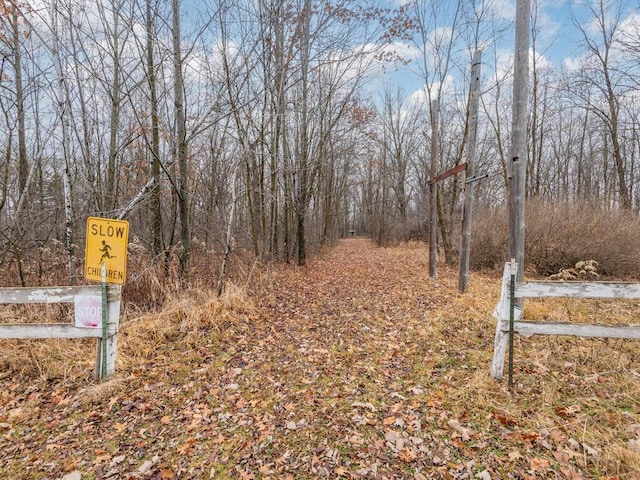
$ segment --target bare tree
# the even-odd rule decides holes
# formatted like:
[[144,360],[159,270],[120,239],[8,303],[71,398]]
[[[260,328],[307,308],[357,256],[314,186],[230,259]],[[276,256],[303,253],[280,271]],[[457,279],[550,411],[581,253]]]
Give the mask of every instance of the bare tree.
[[152,0],[145,0],[146,60],[146,71],[149,93],[150,117],[151,141],[149,147],[151,159],[150,165],[151,177],[153,181],[153,188],[151,192],[150,208],[152,217],[152,249],[154,256],[159,255],[164,249],[163,219],[161,205],[161,172],[160,143],[159,108],[157,95],[156,66],[154,58],[154,41],[156,37],[154,29],[154,12],[152,6]]
[[417,155],[419,136],[419,116],[421,112],[417,104],[408,104],[401,89],[393,92],[385,90],[382,104],[382,110],[379,114],[382,128],[381,146],[385,151],[385,155],[390,161],[391,188],[394,193],[400,225],[399,236],[405,238],[408,233],[408,211],[411,194],[409,187],[409,168],[411,160]]
[[180,257],[180,272],[184,274],[190,257],[191,249],[191,225],[189,208],[190,202],[188,150],[184,96],[183,61],[183,55],[181,47],[180,10],[180,0],[172,0],[172,16],[173,78],[174,110],[176,131],[175,146],[176,155],[179,172],[179,210],[181,230],[180,236],[182,249]]
[[[437,4],[432,0],[422,0],[414,3],[414,15],[417,26],[417,41],[416,45],[420,52],[420,57],[417,65],[420,75],[423,80],[432,132],[432,137],[438,132],[437,123],[441,120],[440,110],[445,102],[443,95],[453,61],[454,49],[459,38],[459,24],[462,19],[462,12],[463,2],[456,1],[443,8],[442,4]],[[436,272],[437,246],[438,235],[434,232],[438,224],[438,210],[436,205],[438,194],[438,184],[433,182],[430,186],[430,214],[429,218],[430,232],[430,275],[435,278]],[[436,142],[438,138],[431,138],[431,178],[435,176],[439,167],[439,159],[435,157],[438,151]],[[447,28],[441,27],[441,17],[446,19]],[[446,229],[440,232],[444,233],[446,238]]]
[[12,30],[13,59],[17,117],[18,155],[18,188],[20,192],[26,192],[26,186],[29,167],[26,148],[25,115],[25,103],[22,72],[22,46],[20,40],[20,20],[22,16],[17,7],[11,7],[10,18]]
[[109,89],[110,107],[108,156],[106,176],[105,201],[104,208],[108,211],[114,210],[117,203],[118,180],[117,169],[117,159],[119,147],[118,135],[120,127],[121,104],[122,100],[121,68],[122,49],[126,39],[120,38],[124,31],[121,26],[120,13],[124,6],[122,0],[110,3],[110,13],[105,7],[102,1],[97,2],[98,11],[107,34],[108,49],[111,57],[112,74]]
[[[580,86],[576,90],[583,105],[600,118],[607,130],[611,145],[611,154],[616,173],[617,187],[621,207],[630,210],[631,204],[625,160],[623,154],[620,135],[621,100],[627,92],[629,88],[625,82],[626,79],[616,54],[616,49],[620,47],[620,28],[627,1],[596,0],[587,3],[588,16],[585,20],[574,17],[574,25],[580,32],[586,55],[580,59],[580,68],[570,80]],[[597,34],[593,35],[591,29]]]
[[57,81],[56,101],[57,105],[57,114],[59,118],[61,129],[61,140],[64,165],[63,177],[64,199],[64,206],[66,222],[65,236],[68,259],[68,273],[71,279],[75,274],[74,236],[76,219],[74,214],[71,176],[72,162],[72,151],[69,121],[71,106],[69,98],[69,89],[66,79],[60,48],[60,43],[59,18],[58,4],[57,0],[52,0],[51,5],[52,39],[51,52],[56,67]]

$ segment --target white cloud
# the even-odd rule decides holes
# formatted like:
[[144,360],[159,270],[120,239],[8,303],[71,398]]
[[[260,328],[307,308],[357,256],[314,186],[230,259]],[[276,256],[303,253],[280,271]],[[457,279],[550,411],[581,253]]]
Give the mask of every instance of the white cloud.
[[423,87],[423,89],[417,90],[411,94],[409,102],[411,104],[423,106],[422,105],[427,105],[427,101],[426,92]]
[[563,62],[564,66],[568,72],[574,72],[580,69],[581,67],[582,60],[580,58],[576,58],[566,57]]
[[214,72],[224,72],[223,64],[224,65],[223,61],[225,54],[232,68],[235,67],[240,68],[242,60],[240,45],[236,42],[230,41],[223,42],[221,38],[217,38],[212,42],[211,51],[208,57],[208,63],[207,68],[210,68]]
[[617,40],[623,44],[627,44],[630,43],[634,45],[640,44],[640,13],[636,11],[632,12],[620,23],[618,33]]
[[538,41],[548,42],[555,40],[561,29],[561,23],[557,19],[557,17],[548,13],[540,10],[536,19],[537,37]]
[[620,23],[620,32],[622,37],[629,36],[635,36],[636,40],[640,35],[640,12],[632,12]]
[[[536,66],[538,70],[549,69],[553,69],[554,66],[545,55],[538,52],[535,52],[535,58]],[[532,65],[534,52],[533,53],[533,49],[530,49],[530,65]]]
[[[436,93],[441,87],[443,96],[446,96],[453,93],[455,90],[455,85],[454,78],[450,75],[445,77],[444,82],[435,82],[432,86],[432,94]],[[422,88],[413,92],[410,97],[410,103],[414,105],[420,106],[424,106],[428,105],[428,99],[427,90],[424,85]]]
[[453,29],[450,27],[436,27],[430,32],[429,36],[429,40],[430,44],[438,46],[439,45],[444,45],[448,43],[450,39],[453,35]]
[[514,54],[513,50],[501,48],[496,50],[495,71],[495,80],[501,79],[512,74],[514,65]]

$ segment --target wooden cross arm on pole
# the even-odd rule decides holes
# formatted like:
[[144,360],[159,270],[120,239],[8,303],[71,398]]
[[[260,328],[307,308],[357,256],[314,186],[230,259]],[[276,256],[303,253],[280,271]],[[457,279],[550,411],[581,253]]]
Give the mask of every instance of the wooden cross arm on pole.
[[436,176],[429,181],[430,185],[436,183],[444,179],[461,172],[466,169],[466,163],[460,163],[454,167]]

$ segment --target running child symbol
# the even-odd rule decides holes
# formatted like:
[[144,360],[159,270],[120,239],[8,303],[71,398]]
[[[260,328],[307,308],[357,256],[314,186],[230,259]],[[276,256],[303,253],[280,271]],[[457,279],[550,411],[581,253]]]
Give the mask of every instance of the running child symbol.
[[116,258],[117,257],[113,255],[112,256],[110,252],[111,250],[111,246],[107,244],[105,240],[102,240],[102,246],[103,247],[98,250],[102,252],[102,255],[100,259],[100,263],[103,263],[103,260]]

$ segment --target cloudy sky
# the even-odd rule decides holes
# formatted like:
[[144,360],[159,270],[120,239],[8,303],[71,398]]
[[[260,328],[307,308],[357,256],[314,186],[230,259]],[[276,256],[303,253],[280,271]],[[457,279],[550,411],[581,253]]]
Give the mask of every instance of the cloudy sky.
[[[637,34],[640,30],[640,2],[635,0],[570,0],[531,0],[532,15],[534,19],[536,52],[539,64],[547,65],[557,69],[565,68],[570,69],[577,68],[580,59],[584,53],[582,34],[578,26],[594,38],[598,37],[598,28],[593,19],[592,11],[597,11],[600,3],[611,8],[606,22],[619,22],[621,31],[633,31]],[[487,44],[483,58],[483,75],[486,75],[490,62],[498,69],[511,69],[514,47],[516,0],[485,0],[493,20],[506,28],[497,39]],[[415,63],[398,69],[389,69],[381,75],[376,86],[383,84],[399,85],[410,93],[420,90],[423,82],[415,72]],[[416,45],[398,45],[394,47],[408,57],[416,53]],[[443,11],[450,11],[455,0],[442,0]],[[446,14],[440,17],[439,28],[447,28]],[[477,0],[477,4],[483,3]]]

